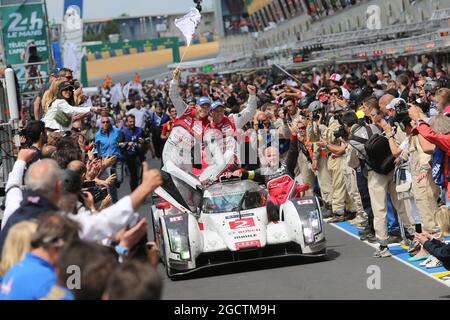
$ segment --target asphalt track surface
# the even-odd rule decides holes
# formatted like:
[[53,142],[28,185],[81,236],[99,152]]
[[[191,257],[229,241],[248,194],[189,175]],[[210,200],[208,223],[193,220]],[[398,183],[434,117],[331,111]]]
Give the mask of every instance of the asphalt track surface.
[[[163,299],[180,300],[249,300],[253,299],[262,300],[332,299],[346,300],[353,299],[450,299],[450,288],[438,282],[392,258],[377,259],[372,257],[374,249],[363,242],[330,225],[324,224],[327,241],[328,255],[326,260],[309,260],[305,258],[291,258],[278,261],[271,260],[267,262],[249,263],[216,268],[187,279],[173,281],[168,278],[161,263],[159,269],[164,284]],[[367,271],[368,267],[375,265],[381,269],[381,282],[380,289],[368,289],[367,282],[370,275]],[[120,195],[129,194],[128,176],[120,188]],[[139,211],[142,216],[150,217],[150,204],[145,204]],[[150,167],[159,168],[160,164],[154,160],[149,160]],[[150,225],[149,238],[153,236]]]

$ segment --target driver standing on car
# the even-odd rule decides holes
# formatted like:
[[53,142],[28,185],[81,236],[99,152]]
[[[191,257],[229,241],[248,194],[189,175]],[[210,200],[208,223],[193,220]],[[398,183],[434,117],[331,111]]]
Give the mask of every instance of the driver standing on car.
[[[178,118],[174,122],[173,128],[167,140],[162,154],[163,166],[162,170],[167,172],[171,175],[176,188],[191,209],[196,207],[194,198],[195,196],[194,192],[196,185],[189,184],[189,179],[183,179],[182,176],[191,173],[194,165],[201,165],[201,151],[204,131],[208,121],[208,116],[211,104],[211,100],[207,97],[201,97],[196,101],[196,105],[189,107],[182,99],[179,92],[179,84],[181,72],[177,67],[173,74],[173,79],[170,85],[169,96],[172,102],[175,107]],[[175,174],[178,178],[174,178]],[[188,184],[182,182],[187,182]]]
[[220,101],[215,101],[211,107],[211,113],[212,121],[206,126],[204,137],[205,145],[205,149],[202,153],[202,167],[199,172],[204,173],[200,175],[200,181],[208,180],[209,181],[215,181],[219,175],[233,165],[240,166],[240,162],[237,153],[237,136],[241,130],[255,115],[257,106],[256,87],[248,84],[247,89],[249,93],[249,98],[245,108],[239,113],[225,116],[225,105]]

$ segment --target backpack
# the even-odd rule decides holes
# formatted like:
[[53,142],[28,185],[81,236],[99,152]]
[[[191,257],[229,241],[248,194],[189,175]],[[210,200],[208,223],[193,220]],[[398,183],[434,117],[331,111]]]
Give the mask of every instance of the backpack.
[[[363,126],[366,128],[368,135],[368,139],[360,138],[362,137],[352,136],[351,139],[363,144],[366,152],[367,156],[364,156],[364,161],[376,172],[380,174],[387,175],[395,168],[395,163],[394,165],[395,158],[392,153],[390,148],[388,139],[384,136],[380,134],[374,134],[369,126]],[[356,148],[355,149],[359,151],[360,151]]]

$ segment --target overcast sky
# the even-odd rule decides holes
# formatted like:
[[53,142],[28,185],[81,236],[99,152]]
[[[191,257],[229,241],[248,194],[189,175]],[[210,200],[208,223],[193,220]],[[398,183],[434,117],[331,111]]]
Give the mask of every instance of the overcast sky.
[[[113,18],[119,16],[123,13],[126,13],[132,16],[155,15],[180,14],[188,11],[187,10],[195,5],[192,0],[84,0],[83,7],[84,5],[84,19],[88,20]],[[64,0],[47,0],[47,8],[50,21],[61,22],[63,15]],[[203,9],[209,11],[213,10],[213,2],[216,0],[203,0]]]

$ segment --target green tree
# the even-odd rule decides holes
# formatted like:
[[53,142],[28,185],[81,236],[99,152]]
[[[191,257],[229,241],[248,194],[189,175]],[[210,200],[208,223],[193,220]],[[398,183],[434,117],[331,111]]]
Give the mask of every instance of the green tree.
[[100,32],[96,33],[91,31],[86,32],[83,37],[83,41],[97,41],[108,42],[109,40],[108,36],[111,34],[116,34],[120,33],[119,27],[117,23],[115,21],[111,20],[112,21],[109,21],[102,27]]

